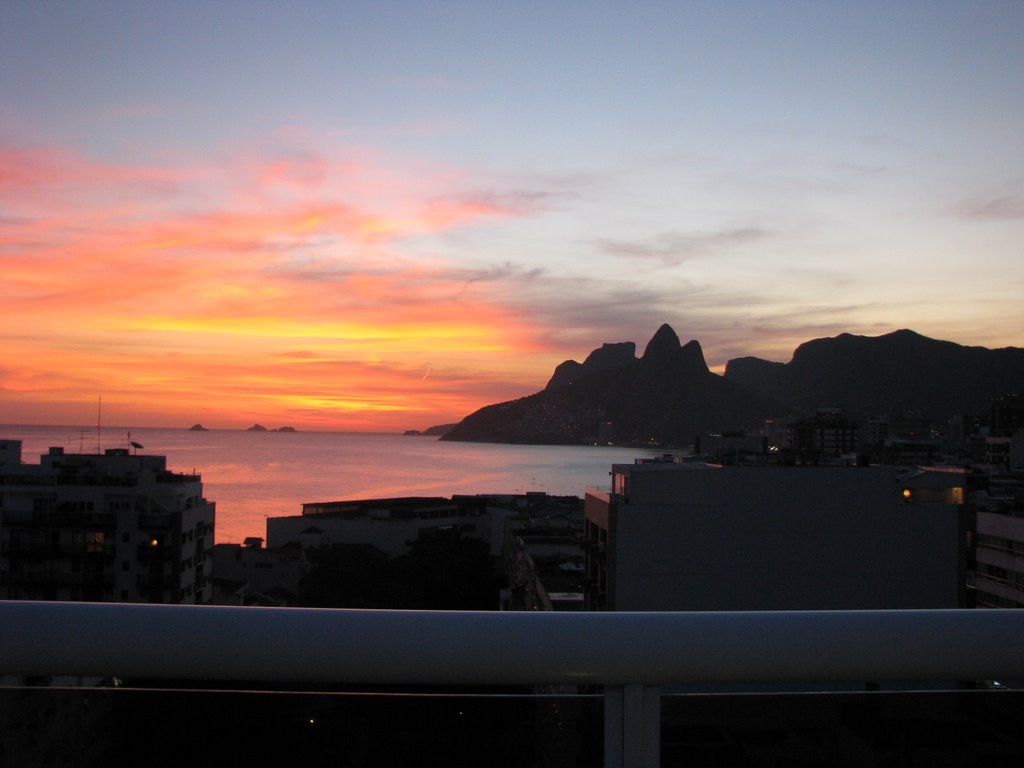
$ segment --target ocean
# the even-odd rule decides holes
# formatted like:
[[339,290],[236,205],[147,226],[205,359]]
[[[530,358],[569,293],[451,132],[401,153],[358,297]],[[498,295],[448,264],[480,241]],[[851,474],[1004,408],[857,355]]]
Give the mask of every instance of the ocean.
[[453,494],[546,492],[551,494],[583,496],[588,486],[607,486],[612,463],[632,463],[636,457],[654,455],[656,451],[608,446],[540,446],[438,441],[435,437],[372,433],[314,432],[251,432],[244,430],[213,430],[195,433],[184,429],[131,428],[104,427],[97,436],[96,427],[0,426],[0,438],[22,440],[22,461],[33,464],[52,446],[60,446],[70,453],[129,447],[130,440],[144,446],[137,453],[165,455],[170,471],[201,473],[205,497],[217,504],[215,541],[240,543],[246,536],[265,536],[266,517],[300,514],[303,502],[406,496],[449,496]]

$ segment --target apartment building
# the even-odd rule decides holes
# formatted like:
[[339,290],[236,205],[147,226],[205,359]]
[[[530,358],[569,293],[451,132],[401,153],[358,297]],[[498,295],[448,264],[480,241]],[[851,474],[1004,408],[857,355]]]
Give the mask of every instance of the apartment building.
[[0,596],[6,599],[172,603],[207,603],[211,600],[215,505],[204,498],[200,475],[170,472],[164,456],[132,455],[125,449],[108,449],[102,454],[69,454],[59,447],[52,448],[35,464],[22,464],[20,440],[0,440]]
[[1024,608],[1024,471],[984,475],[985,488],[972,494],[972,502],[976,509],[977,522],[974,539],[976,564],[973,580],[977,606],[987,608]]
[[967,569],[973,518],[964,500],[964,473],[885,466],[725,466],[660,460],[612,467],[612,491],[588,490],[585,502],[586,601],[588,609],[630,611],[778,610],[954,608],[967,606]]
[[408,552],[408,543],[426,533],[439,530],[457,530],[466,536],[480,536],[480,525],[486,520],[481,507],[460,505],[444,497],[404,497],[388,499],[370,499],[303,503],[301,516],[268,517],[266,529],[268,549],[277,549],[290,544],[297,544],[304,548],[328,547],[335,544],[370,544],[391,558]]
[[411,541],[442,531],[456,531],[463,537],[480,539],[488,543],[492,558],[501,557],[505,546],[508,520],[519,517],[531,518],[566,514],[579,507],[579,497],[551,496],[542,492],[529,492],[525,494],[495,494],[455,495],[451,497],[404,497],[303,503],[301,515],[267,518],[267,548],[276,549],[291,544],[313,549],[340,544],[371,545],[391,558],[407,553]]
[[845,454],[855,453],[859,447],[859,429],[857,423],[850,420],[840,409],[819,409],[814,415],[791,422],[786,427],[786,453],[803,463],[827,462]]

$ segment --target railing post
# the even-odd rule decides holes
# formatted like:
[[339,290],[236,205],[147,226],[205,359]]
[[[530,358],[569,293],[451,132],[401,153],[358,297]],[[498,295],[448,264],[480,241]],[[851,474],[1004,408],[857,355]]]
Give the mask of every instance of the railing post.
[[658,686],[635,684],[605,686],[604,703],[604,762],[605,768],[658,768],[660,764],[660,690]]

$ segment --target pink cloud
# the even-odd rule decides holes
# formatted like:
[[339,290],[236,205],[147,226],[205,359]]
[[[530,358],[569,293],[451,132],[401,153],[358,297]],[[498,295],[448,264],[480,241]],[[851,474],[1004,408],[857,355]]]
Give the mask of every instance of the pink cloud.
[[296,143],[217,158],[180,158],[112,163],[61,147],[0,147],[0,196],[6,215],[0,222],[0,247],[5,269],[3,296],[11,318],[0,346],[2,358],[20,362],[11,380],[20,401],[35,402],[58,390],[70,401],[91,399],[99,389],[126,404],[146,393],[148,410],[175,410],[183,399],[202,399],[210,408],[253,412],[273,401],[281,409],[328,414],[336,427],[421,412],[457,417],[482,404],[517,380],[521,353],[535,344],[530,322],[482,287],[467,296],[465,270],[403,258],[395,249],[399,239],[443,233],[487,218],[526,215],[500,196],[466,194],[466,175],[457,169],[423,166],[406,171],[362,149],[326,154]]

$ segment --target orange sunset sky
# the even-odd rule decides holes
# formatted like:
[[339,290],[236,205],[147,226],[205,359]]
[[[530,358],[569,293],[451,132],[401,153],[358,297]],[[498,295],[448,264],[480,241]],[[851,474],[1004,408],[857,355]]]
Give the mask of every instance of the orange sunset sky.
[[277,427],[395,431],[457,421],[478,407],[538,391],[561,360],[582,357],[603,342],[635,340],[640,349],[663,321],[702,344],[713,370],[747,353],[786,362],[799,342],[846,331],[874,335],[905,327],[964,344],[1024,347],[1024,4],[1012,2],[808,3],[225,3],[4,3],[0,9],[0,423],[91,424],[101,397],[104,424],[130,426]]

